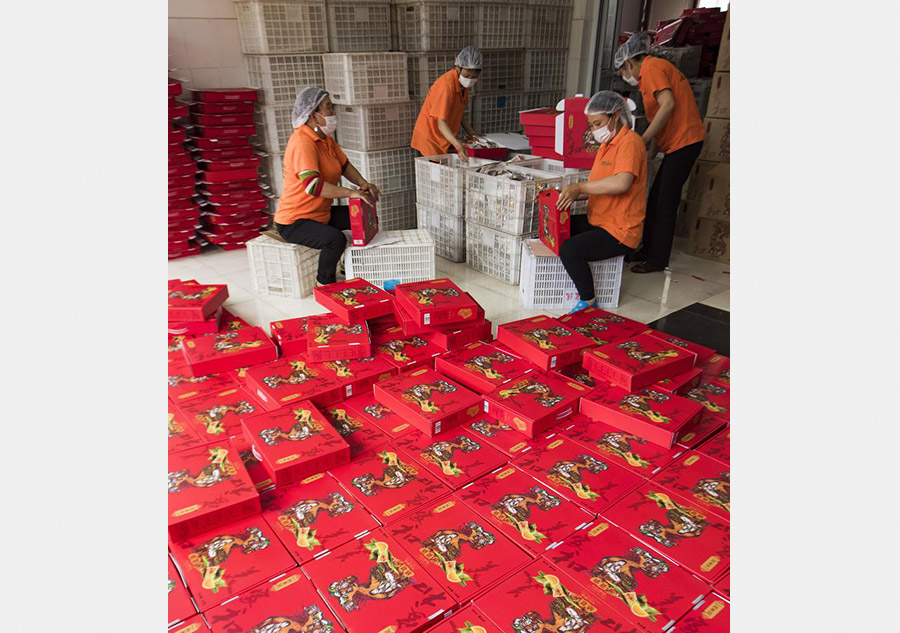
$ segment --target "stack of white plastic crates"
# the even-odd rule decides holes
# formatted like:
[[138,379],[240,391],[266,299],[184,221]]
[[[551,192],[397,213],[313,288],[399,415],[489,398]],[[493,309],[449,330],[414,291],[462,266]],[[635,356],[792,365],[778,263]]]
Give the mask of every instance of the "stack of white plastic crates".
[[[578,292],[558,256],[538,240],[525,240],[521,246],[521,264],[520,297],[525,309],[562,309],[572,307],[579,299]],[[590,263],[598,306],[604,308],[613,308],[618,306],[624,257],[620,256]]]
[[363,247],[349,246],[345,252],[345,266],[347,278],[361,277],[373,284],[382,287],[385,281],[395,280],[399,283],[407,283],[435,278],[435,242],[427,230],[405,230],[403,231],[380,231],[371,245]]
[[527,0],[527,23],[525,39],[525,77],[523,110],[552,106],[565,96],[567,61],[571,28],[575,0]]

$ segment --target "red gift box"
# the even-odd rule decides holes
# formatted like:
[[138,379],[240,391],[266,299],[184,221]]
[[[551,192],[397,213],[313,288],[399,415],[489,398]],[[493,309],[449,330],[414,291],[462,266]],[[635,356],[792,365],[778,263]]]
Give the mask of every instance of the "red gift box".
[[361,278],[354,278],[349,280],[314,288],[314,296],[316,301],[347,323],[357,323],[364,320],[377,318],[392,313],[391,303],[394,299],[391,295]]
[[450,489],[418,464],[407,453],[388,442],[377,449],[359,456],[350,463],[330,471],[339,482],[382,523],[394,522],[417,507],[434,501],[449,493]]
[[250,137],[256,135],[256,125],[230,126],[226,127],[208,126],[195,124],[191,133],[201,138],[218,139],[236,137]]
[[671,564],[653,550],[648,548],[627,533],[604,521],[578,531],[559,547],[545,554],[548,560],[567,572],[618,616],[638,622],[649,631],[664,632],[680,617],[689,611],[710,590],[705,584],[676,565]]
[[404,550],[399,542],[382,530],[377,530],[365,536],[341,546],[328,555],[306,564],[304,570],[345,629],[350,633],[392,632],[397,633],[420,633],[440,620],[442,614],[454,608],[456,603],[415,559]]
[[420,509],[385,529],[427,570],[443,589],[463,604],[517,568],[529,563],[530,557],[454,494],[447,498]]
[[654,477],[652,482],[691,500],[705,512],[712,513],[725,520],[730,522],[730,466],[717,460],[693,451],[688,451]]
[[646,544],[687,569],[709,583],[713,583],[728,570],[730,562],[730,530],[728,522],[702,510],[695,504],[680,496],[670,492],[651,481],[625,497],[604,513],[604,517]]
[[678,446],[686,450],[695,448],[726,425],[725,421],[711,415],[704,411],[696,421],[688,427],[686,427],[677,442]]
[[390,329],[400,325],[397,320],[394,313],[393,308],[396,302],[392,301],[392,310],[390,314],[383,315],[383,316],[366,320],[373,338],[384,334]]
[[598,384],[583,367],[579,362],[562,368],[552,373],[555,373],[569,380],[575,381],[591,390],[595,388]]
[[172,553],[201,612],[223,603],[236,595],[296,566],[297,565],[260,515],[243,519],[172,544]]
[[212,89],[192,90],[191,92],[193,101],[206,104],[211,103],[234,102],[253,102],[258,101],[258,90],[249,88],[223,88],[219,89]]
[[206,285],[182,284],[168,290],[168,322],[207,321],[227,299],[228,295],[227,285]]
[[350,461],[350,447],[310,401],[301,401],[277,410],[243,418],[241,423],[245,440],[251,445],[254,453],[261,461],[277,487],[282,487],[328,469],[345,464]]
[[497,528],[508,536],[521,547],[536,556],[541,554],[556,543],[561,541],[594,517],[560,495],[555,494],[529,475],[513,466],[499,469],[466,486],[459,491],[460,498],[474,508]]
[[396,299],[416,324],[422,326],[432,326],[455,323],[477,320],[479,305],[471,296],[464,292],[448,278],[435,279],[398,285],[395,288]]
[[434,368],[434,358],[445,351],[421,336],[405,336],[401,326],[396,326],[374,336],[374,342],[377,346],[377,354],[384,357],[402,372],[406,372],[420,368]]
[[206,624],[201,615],[199,614],[179,623],[168,629],[168,633],[213,633]]
[[191,425],[183,414],[169,403],[168,410],[168,454],[200,446],[205,443]]
[[365,322],[361,322],[348,325],[331,314],[308,316],[307,321],[307,347],[306,356],[310,361],[319,362],[337,360],[347,360],[371,357],[372,349],[368,328]]
[[457,489],[504,464],[507,460],[506,456],[486,442],[477,440],[471,433],[457,428],[431,438],[419,432],[409,433],[393,441],[394,445],[407,452],[421,465],[450,488]]
[[237,147],[214,149],[199,149],[195,150],[199,161],[227,161],[255,157],[253,146],[241,146]]
[[593,377],[602,381],[606,381],[630,391],[634,391],[668,377],[676,376],[694,367],[695,354],[645,334],[638,334],[619,342],[585,352],[583,359],[583,364]]
[[271,363],[249,368],[246,373],[247,386],[270,411],[300,400],[308,399],[315,405],[321,407],[329,406],[342,400],[342,386],[333,373],[321,367],[314,367],[302,356],[283,358]]
[[685,396],[687,392],[699,385],[702,374],[702,370],[698,367],[695,367],[690,370],[674,376],[660,380],[653,384],[652,388],[668,393],[681,396]]
[[259,497],[245,468],[232,445],[226,440],[222,442],[170,454],[168,458],[168,528],[170,537],[175,540],[186,538],[205,530],[211,529],[260,512]]
[[[226,172],[240,170],[257,169],[261,164],[261,158],[257,156],[242,157],[226,159],[224,158],[219,158],[212,160],[199,160],[203,178],[210,182],[216,182],[221,181],[222,177],[218,175],[218,172]],[[237,180],[252,179],[253,177],[248,178],[229,178],[229,180]]]
[[234,381],[225,374],[210,374],[205,376],[195,377],[191,376],[188,368],[183,359],[176,356],[168,368],[168,397],[177,404],[191,400],[201,396],[215,394],[235,386]]
[[351,229],[352,246],[365,246],[373,239],[378,232],[379,226],[376,205],[370,205],[363,200],[354,198],[349,200],[349,213]]
[[282,356],[292,356],[306,352],[307,347],[307,316],[279,321],[270,322],[270,329],[271,335],[279,347]]
[[342,405],[355,416],[366,420],[392,438],[398,438],[413,432],[419,433],[407,420],[377,401],[372,390],[370,390],[343,402]]
[[256,490],[260,492],[273,489],[274,487],[274,481],[269,473],[254,453],[251,447],[241,433],[230,438],[232,446],[238,451],[238,455],[248,472]]
[[568,210],[557,210],[557,204],[560,192],[554,189],[542,191],[538,197],[538,210],[539,214],[538,237],[554,254],[559,255],[559,250],[563,242],[571,236],[570,214]]
[[730,605],[728,600],[713,593],[698,604],[669,630],[674,633],[730,633]]
[[377,400],[410,421],[414,426],[427,435],[431,436],[453,428],[462,424],[479,414],[481,406],[480,396],[429,368],[421,368],[378,383],[374,387],[374,395]]
[[188,618],[196,614],[197,611],[191,600],[190,595],[185,586],[183,580],[177,570],[171,558],[167,554],[168,564],[168,621],[170,625]]
[[[202,186],[200,192],[206,195],[211,194],[240,195],[254,195],[261,192],[261,187],[255,177],[238,180],[211,182],[205,179],[198,182]],[[201,172],[201,176],[206,175]]]
[[351,459],[355,459],[360,454],[370,452],[387,443],[391,438],[365,417],[357,415],[355,411],[341,403],[321,409],[336,430],[349,445],[351,453]]
[[556,140],[557,147],[561,144],[564,166],[570,168],[591,169],[600,145],[594,138],[585,114],[584,109],[588,102],[587,98],[576,97],[564,99],[564,116],[557,119]]
[[727,385],[711,382],[701,381],[698,385],[685,393],[685,397],[698,403],[708,412],[708,414],[726,421],[730,420],[730,389]]
[[215,102],[208,101],[194,103],[190,106],[192,111],[205,114],[221,114],[250,113],[254,113],[254,103],[250,101]]
[[173,119],[187,117],[189,113],[187,105],[179,105],[171,106],[168,109],[169,118]]
[[665,448],[670,448],[674,446],[678,438],[701,414],[703,408],[687,399],[650,388],[644,388],[631,392],[602,383],[588,396],[581,401],[580,412],[591,418],[644,438]]
[[555,128],[555,121],[560,112],[552,107],[539,108],[519,112],[520,123],[524,126],[529,126],[553,129]]
[[473,605],[471,605],[459,611],[448,616],[437,626],[432,629],[429,629],[429,633],[502,633],[490,620],[487,616]]
[[260,327],[248,327],[186,340],[181,348],[192,374],[196,376],[223,372],[233,369],[250,366],[274,360],[278,357],[277,348]]
[[696,354],[696,364],[700,364],[717,353],[711,348],[670,335],[670,334],[651,329],[646,329],[645,333],[671,344],[679,346]]
[[178,404],[179,409],[204,443],[218,441],[241,432],[240,421],[241,417],[262,412],[264,407],[247,391],[232,382],[232,384],[222,391],[203,395]]
[[299,563],[303,564],[379,526],[378,522],[335,480],[327,473],[319,473],[304,479],[295,485],[270,491],[262,495],[263,516],[281,542]]
[[723,578],[714,584],[715,590],[720,593],[724,598],[730,602],[730,573],[727,573]]
[[[219,328],[220,320],[223,308],[219,307],[208,319],[201,321],[168,322],[168,334],[194,336],[217,332]],[[195,224],[192,220],[191,225]]]
[[196,124],[210,126],[241,126],[254,125],[254,118],[252,112],[245,113],[205,114],[201,112],[195,112],[191,114],[191,120]]
[[491,321],[483,319],[483,309],[479,308],[479,314],[475,322],[467,325],[460,325],[440,326],[423,335],[427,339],[442,349],[448,351],[457,350],[468,344],[478,341],[484,341],[489,342],[492,338],[491,334],[492,326]]
[[181,81],[170,79],[168,79],[168,95],[172,96],[182,94],[182,85]]
[[616,465],[608,458],[592,451],[565,437],[557,437],[544,445],[524,454],[515,460],[515,465],[531,475],[559,494],[593,514],[600,513],[645,480],[641,477]]
[[508,323],[498,326],[497,340],[521,355],[541,368],[547,370],[565,366],[579,361],[586,350],[594,346],[593,341],[565,326],[557,319],[545,315],[542,315]]
[[488,147],[472,147],[468,145],[464,145],[467,154],[471,157],[481,158],[493,160],[505,160],[508,149],[504,147],[486,148]]
[[331,372],[341,385],[343,398],[350,398],[359,394],[372,392],[372,386],[378,382],[389,379],[398,373],[398,369],[382,356],[376,356],[356,359],[327,361],[322,363],[310,363],[309,366],[315,370],[321,370],[325,373]]
[[644,332],[647,325],[598,308],[587,308],[571,314],[560,316],[558,320],[568,327],[593,340],[596,345],[603,346]]
[[567,380],[555,373],[536,370],[502,386],[484,397],[484,412],[493,417],[509,424],[532,439],[578,410],[578,401],[589,392],[589,388],[576,382]]
[[229,169],[210,171],[200,171],[200,182],[206,184],[236,183],[246,181],[249,188],[251,182],[255,182],[258,177],[258,170],[254,167],[249,168]]
[[730,464],[730,428],[725,428],[720,431],[709,440],[698,447],[697,452],[709,457],[711,457],[727,465]]
[[473,433],[478,442],[484,440],[508,456],[514,457],[530,450],[544,443],[546,438],[543,433],[536,439],[529,438],[508,424],[486,416],[478,416],[476,420],[467,424],[466,428]]
[[479,342],[475,342],[463,347],[460,351],[435,357],[435,366],[436,370],[477,392],[483,394],[489,393],[498,387],[537,369],[535,365],[525,360],[502,352],[493,346]]
[[212,150],[236,147],[252,147],[249,136],[240,136],[216,138],[207,138],[192,136],[191,141],[199,150]]
[[703,379],[710,382],[714,382],[730,386],[730,358],[716,354],[708,358],[702,363],[697,363],[703,369]]

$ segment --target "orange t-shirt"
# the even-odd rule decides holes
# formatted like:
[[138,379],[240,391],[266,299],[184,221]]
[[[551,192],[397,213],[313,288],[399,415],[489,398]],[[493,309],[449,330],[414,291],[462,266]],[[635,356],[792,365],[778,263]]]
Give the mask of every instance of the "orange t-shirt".
[[316,132],[304,124],[294,130],[288,141],[283,158],[283,190],[275,216],[275,222],[284,225],[291,224],[299,219],[311,219],[327,224],[331,217],[331,207],[333,199],[321,196],[322,183],[327,182],[333,185],[337,185],[342,174],[349,162],[346,156],[331,136],[320,138]]
[[623,126],[610,143],[602,144],[597,152],[588,181],[595,181],[621,173],[628,172],[634,175],[633,183],[626,193],[615,195],[589,195],[587,205],[588,220],[590,224],[604,229],[620,242],[631,248],[637,248],[641,238],[646,211],[647,191],[647,163],[646,148],[640,135],[628,128]]
[[662,58],[647,56],[641,64],[639,79],[639,87],[648,121],[652,122],[659,110],[659,105],[655,97],[656,92],[666,89],[671,90],[675,104],[674,110],[663,128],[656,136],[657,144],[662,152],[670,153],[691,144],[703,141],[705,137],[705,132],[695,97],[686,78],[673,64]]
[[438,78],[430,88],[416,121],[411,142],[411,147],[426,156],[446,154],[451,146],[438,127],[438,119],[444,119],[454,134],[459,130],[468,101],[468,89],[464,89],[459,82],[459,72],[454,68]]

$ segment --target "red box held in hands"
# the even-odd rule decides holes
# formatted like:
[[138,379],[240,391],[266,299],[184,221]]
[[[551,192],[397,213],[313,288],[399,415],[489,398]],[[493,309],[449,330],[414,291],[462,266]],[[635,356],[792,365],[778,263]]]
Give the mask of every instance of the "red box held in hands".
[[379,226],[376,204],[371,205],[363,200],[356,198],[349,199],[349,213],[351,229],[352,246],[365,246],[373,239],[378,232]]
[[469,294],[464,292],[448,278],[430,280],[397,285],[395,289],[396,299],[406,312],[418,326],[432,326],[473,321],[478,318],[479,305]]
[[560,193],[557,189],[542,191],[538,197],[538,209],[539,213],[538,236],[541,242],[558,256],[561,244],[571,236],[570,211],[556,209]]
[[508,323],[498,326],[497,340],[544,370],[556,369],[580,361],[583,353],[595,345],[593,341],[563,325],[559,320],[545,315],[542,315]]
[[313,362],[360,359],[372,356],[372,348],[367,323],[361,322],[347,325],[332,314],[311,316],[307,318],[307,346],[306,357]]

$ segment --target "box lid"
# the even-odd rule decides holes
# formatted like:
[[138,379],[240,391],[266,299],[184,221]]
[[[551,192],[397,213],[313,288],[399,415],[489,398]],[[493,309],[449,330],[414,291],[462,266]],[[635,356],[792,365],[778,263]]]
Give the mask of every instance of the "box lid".
[[418,432],[406,419],[377,401],[372,390],[347,400],[342,403],[353,416],[365,419],[390,437],[397,438],[412,432]]
[[308,399],[327,391],[340,388],[341,384],[333,373],[313,366],[300,354],[252,367],[247,370],[247,379],[258,389],[262,388],[281,406],[292,403],[297,400]]
[[471,432],[458,427],[431,437],[417,431],[409,433],[395,440],[394,444],[407,452],[422,466],[451,488],[456,489],[499,467],[507,461],[507,457],[485,441],[476,439]]
[[525,435],[508,424],[487,416],[480,416],[465,427],[473,433],[473,437],[479,441],[486,441],[505,454],[512,457],[531,450],[545,441],[543,434],[533,439]]
[[726,425],[726,422],[704,411],[696,421],[686,427],[680,436],[677,443],[682,449],[692,449],[698,446],[707,439]]
[[[375,384],[375,397],[380,401],[384,402],[383,393],[393,398],[395,410],[405,417],[412,416],[426,421],[429,428],[433,427],[435,423],[455,413],[475,407],[471,415],[477,415],[481,408],[481,397],[475,393],[431,369],[420,368]],[[402,409],[398,408],[398,404],[404,405]]]
[[642,388],[632,392],[600,382],[592,393],[588,395],[582,403],[582,414],[587,410],[586,404],[598,405],[589,409],[595,413],[587,414],[594,419],[617,426],[616,416],[625,415],[644,426],[662,429],[669,433],[676,434],[700,415],[702,407],[688,399],[673,394],[669,394],[649,387]]
[[393,301],[393,297],[386,292],[361,278],[355,278],[314,288],[314,297],[317,302],[330,310],[336,305],[348,311],[355,310],[376,304],[380,304]]
[[692,451],[688,451],[652,478],[654,482],[692,501],[705,511],[713,513],[725,520],[730,521],[730,467],[714,458]]
[[184,283],[168,289],[168,299],[169,321],[183,321],[186,312],[196,311],[203,314],[201,318],[195,320],[201,320],[209,317],[215,309],[223,303],[228,297],[227,285],[221,284],[209,284],[205,285]]
[[646,333],[668,343],[670,343],[691,351],[697,355],[697,363],[699,364],[717,353],[714,349],[674,336],[670,334],[649,328]]
[[702,405],[708,414],[722,419],[727,421],[730,417],[730,386],[713,382],[701,381],[700,384],[685,393],[685,397]]
[[351,458],[355,459],[357,455],[370,451],[386,443],[391,438],[375,425],[364,417],[358,415],[352,410],[345,406],[345,403],[339,403],[331,406],[325,407],[321,410],[340,435],[349,444],[351,451]]
[[353,345],[370,345],[370,338],[368,328],[365,321],[348,325],[332,314],[316,315],[307,317],[307,348],[318,348],[341,347]]
[[190,365],[214,359],[239,356],[265,348],[271,348],[273,355],[273,360],[278,354],[272,342],[260,327],[246,327],[240,329],[202,336],[186,340],[182,346],[182,350],[186,361]]
[[596,362],[609,365],[617,370],[633,376],[641,373],[652,367],[657,369],[676,363],[680,364],[685,357],[695,358],[695,354],[682,348],[646,334],[636,334],[614,344],[588,350],[585,354],[585,366],[587,366],[588,356],[592,356]]
[[526,420],[532,423],[550,417],[560,417],[564,413],[567,418],[577,407],[578,400],[589,392],[588,388],[581,384],[567,379],[553,372],[535,370],[503,385],[485,396],[485,400],[509,411],[515,416],[513,423],[517,430],[524,432],[527,428],[525,422],[517,423],[516,419]]
[[440,355],[436,360],[439,364],[448,363],[454,365],[454,374],[461,373],[469,379],[467,380],[459,376],[458,380],[471,389],[484,393],[491,391],[500,386],[531,371],[539,369],[533,363],[502,351],[492,345],[481,342],[475,342],[464,346],[461,350]]
[[205,442],[216,441],[241,432],[240,421],[242,417],[261,412],[265,409],[247,390],[234,384],[222,391],[198,397],[178,405],[188,422]]
[[[419,325],[430,325],[439,323],[460,322],[476,319],[479,305],[468,293],[463,292],[457,285],[447,278],[434,279],[397,285],[395,289],[397,300],[403,304],[406,311]],[[446,314],[442,319],[430,319],[430,315],[437,313]]]
[[592,340],[565,326],[560,320],[544,315],[540,315],[516,321],[507,323],[498,326],[498,340],[507,344],[506,336],[511,336],[535,352],[545,355],[557,355],[567,352],[585,349],[595,346]]

